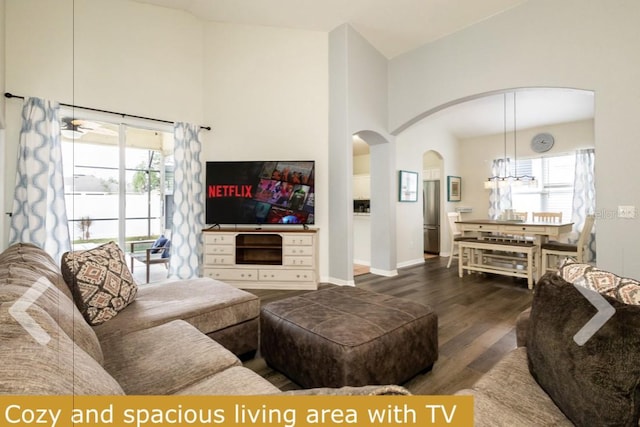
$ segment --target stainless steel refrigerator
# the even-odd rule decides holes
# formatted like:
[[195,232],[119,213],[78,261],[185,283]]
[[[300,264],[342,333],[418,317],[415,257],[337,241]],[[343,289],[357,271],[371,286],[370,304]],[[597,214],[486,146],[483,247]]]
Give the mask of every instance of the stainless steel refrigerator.
[[427,253],[439,254],[440,250],[440,244],[439,240],[440,232],[440,180],[428,180],[423,182],[423,207],[424,219],[423,223],[424,239],[424,252]]

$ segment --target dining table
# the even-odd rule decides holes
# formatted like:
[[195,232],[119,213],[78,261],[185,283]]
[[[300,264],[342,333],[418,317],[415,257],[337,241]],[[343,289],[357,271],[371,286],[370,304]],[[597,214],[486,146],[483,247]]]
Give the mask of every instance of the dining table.
[[[551,238],[557,238],[564,234],[571,232],[573,227],[574,222],[535,222],[519,220],[470,219],[463,219],[456,222],[458,229],[465,235],[473,234],[480,239],[490,239],[493,237],[517,236],[521,238],[528,238],[532,239],[537,251],[536,259],[541,260],[541,245],[547,242]],[[538,262],[536,268],[536,278],[542,277],[541,262]]]

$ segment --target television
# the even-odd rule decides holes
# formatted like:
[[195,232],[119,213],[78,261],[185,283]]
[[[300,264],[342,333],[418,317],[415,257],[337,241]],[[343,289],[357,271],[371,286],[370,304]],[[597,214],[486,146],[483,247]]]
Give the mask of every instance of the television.
[[315,165],[314,161],[206,161],[206,224],[211,225],[236,224],[234,225],[291,224],[305,225],[314,224],[314,179]]

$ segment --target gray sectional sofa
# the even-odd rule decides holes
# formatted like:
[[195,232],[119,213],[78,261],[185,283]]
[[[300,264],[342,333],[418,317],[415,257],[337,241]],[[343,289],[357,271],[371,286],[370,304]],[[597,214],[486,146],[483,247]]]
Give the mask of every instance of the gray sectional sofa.
[[[212,279],[196,279],[140,287],[134,300],[114,317],[97,326],[90,326],[78,309],[58,266],[44,251],[30,244],[15,244],[0,255],[0,394],[29,395],[107,395],[122,394],[145,395],[247,395],[280,393],[279,389],[243,365],[236,355],[254,351],[258,344],[259,299],[253,295]],[[369,386],[357,388],[299,391],[305,394],[408,394],[405,389],[395,386]]]
[[[501,360],[470,389],[462,390],[455,394],[474,396],[474,417],[476,426],[534,427],[545,426],[640,426],[640,282],[620,277],[587,264],[567,263],[558,274],[546,273],[536,285],[532,307],[521,314],[517,321],[517,339],[518,347]],[[600,310],[613,315],[602,323],[585,329],[591,336],[584,342],[575,340],[576,335],[599,312],[591,302],[599,299],[594,294],[600,295],[607,304],[597,303]]]

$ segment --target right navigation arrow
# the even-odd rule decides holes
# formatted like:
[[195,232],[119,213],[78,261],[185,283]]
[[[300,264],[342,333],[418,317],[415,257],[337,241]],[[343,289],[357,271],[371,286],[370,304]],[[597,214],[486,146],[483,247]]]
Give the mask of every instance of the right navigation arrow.
[[584,345],[616,312],[615,308],[601,295],[597,292],[577,284],[572,285],[599,311],[573,336],[574,341],[580,346]]

